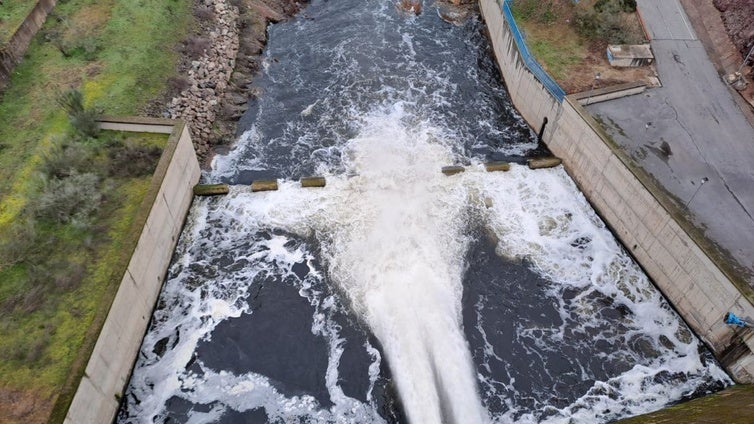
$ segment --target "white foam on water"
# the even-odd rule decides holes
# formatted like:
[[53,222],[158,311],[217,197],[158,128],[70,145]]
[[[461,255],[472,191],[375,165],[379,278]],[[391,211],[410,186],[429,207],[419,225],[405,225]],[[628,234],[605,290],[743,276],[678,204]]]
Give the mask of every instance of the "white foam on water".
[[[171,396],[210,406],[209,412],[190,412],[192,422],[213,422],[230,408],[240,412],[262,407],[272,421],[339,422],[382,422],[372,397],[383,356],[368,342],[363,346],[371,360],[366,404],[343,394],[338,367],[345,343],[331,314],[342,307],[340,295],[379,340],[410,422],[601,422],[654,410],[688,394],[707,381],[731,382],[717,364],[700,359],[699,343],[603,225],[562,169],[531,171],[515,164],[508,173],[484,173],[478,163],[465,173],[446,178],[439,167],[453,162],[453,134],[427,122],[415,122],[400,101],[389,109],[364,117],[359,135],[342,146],[345,174],[328,175],[325,189],[303,189],[294,181],[281,181],[280,191],[259,193],[235,187],[227,197],[197,201],[160,302],[153,325],[145,340],[131,385],[138,402],[129,399],[129,423],[162,418]],[[476,372],[463,331],[461,315],[462,283],[472,220],[477,219],[497,236],[497,254],[514,261],[524,260],[550,283],[548,294],[557,304],[562,323],[554,327],[517,326],[517,338],[531,340],[530,349],[553,352],[573,334],[582,334],[589,344],[602,339],[613,345],[647,342],[651,352],[643,357],[627,349],[602,353],[605,362],[618,361],[633,363],[629,369],[600,380],[581,367],[581,379],[595,384],[563,408],[541,405],[542,410],[527,410],[506,394],[515,393],[516,381],[508,376],[487,376]],[[208,340],[219,321],[253,312],[246,301],[250,287],[260,275],[277,275],[292,281],[314,308],[311,331],[328,341],[328,362],[325,383],[333,406],[325,409],[310,395],[285,396],[265,376],[253,373],[240,375],[206,368],[200,360],[188,370],[199,341]],[[306,246],[283,235],[260,237],[258,232],[276,229],[318,240],[329,278],[337,284],[337,296],[322,293],[323,276],[311,265],[312,255]],[[619,329],[608,328],[597,313],[604,306],[593,299],[597,295],[611,299],[612,306],[628,309]],[[478,324],[485,345],[481,367],[489,371],[491,362],[505,360]],[[491,417],[482,404],[493,397],[508,407],[506,412]],[[229,250],[237,253],[230,271],[211,261]],[[301,280],[291,271],[294,264],[307,263],[310,272]],[[475,307],[480,324],[486,300],[481,298]],[[162,354],[156,353],[159,342],[167,346]]]
[[[697,386],[706,382],[719,381],[731,384],[729,377],[712,361],[703,361],[699,353],[700,343],[667,304],[640,269],[615,240],[561,168],[532,172],[521,166],[513,166],[509,173],[486,176],[478,181],[482,195],[489,199],[486,217],[487,224],[497,237],[497,253],[512,260],[525,260],[537,272],[551,282],[548,295],[558,302],[562,325],[552,328],[535,328],[519,326],[517,337],[536,339],[537,348],[556,352],[565,338],[575,334],[584,335],[584,342],[589,344],[602,340],[618,346],[641,342],[648,346],[641,357],[631,348],[602,354],[605,362],[622,361],[636,364],[628,370],[603,381],[597,380],[590,389],[570,405],[562,409],[548,408],[550,416],[543,422],[604,422],[613,419],[652,411],[693,392]],[[604,318],[598,313],[605,305],[595,301],[596,297],[610,300],[609,309],[626,311],[620,322],[621,331],[606,326]],[[526,414],[518,419],[522,422],[537,422],[537,414]],[[510,422],[517,410],[496,418],[500,422]],[[582,369],[582,380],[595,379]],[[565,300],[567,291],[575,293],[570,300]],[[657,378],[663,375],[683,378]]]
[[402,111],[398,108],[391,113],[370,119],[360,137],[348,144],[346,167],[357,175],[348,180],[346,190],[337,194],[330,215],[321,217],[325,228],[329,228],[322,249],[332,276],[349,298],[354,309],[367,323],[383,347],[405,409],[410,422],[484,422],[487,414],[481,406],[473,365],[461,325],[461,303],[464,254],[469,240],[466,235],[466,190],[451,183],[437,170],[450,159],[449,149],[431,141],[437,133],[432,127],[408,129],[401,124]]
[[[450,183],[438,170],[451,159],[450,148],[431,141],[443,138],[440,130],[430,126],[408,129],[402,121],[406,116],[400,102],[392,110],[366,118],[362,134],[348,143],[344,163],[351,178],[329,177],[327,187],[310,195],[285,194],[286,185],[277,193],[265,194],[253,202],[237,204],[242,220],[264,223],[303,235],[316,234],[331,277],[350,301],[350,305],[367,324],[382,345],[405,410],[411,422],[483,422],[488,419],[479,397],[473,364],[461,325],[461,303],[464,254],[469,240],[467,236],[466,191],[462,186]],[[375,381],[378,367],[370,370],[370,378]]]
[[[266,227],[263,222],[249,221],[248,205],[257,204],[261,206],[255,213],[258,218],[274,211],[275,198],[257,203],[250,202],[251,193],[233,188],[228,197],[221,199],[201,199],[196,201],[179,245],[178,257],[171,269],[172,278],[166,283],[150,329],[146,336],[131,381],[127,415],[119,418],[121,422],[158,422],[166,419],[168,401],[175,397],[200,405],[210,405],[209,412],[188,411],[189,422],[214,422],[230,409],[240,412],[262,407],[272,422],[288,422],[299,419],[309,422],[383,422],[372,402],[364,403],[345,395],[339,385],[338,366],[344,343],[332,315],[342,307],[332,296],[325,295],[321,290],[322,276],[312,265],[312,257],[305,245],[293,243],[284,235],[259,236],[259,231]],[[193,356],[200,342],[211,340],[213,330],[222,320],[238,317],[244,313],[253,313],[248,304],[249,291],[259,276],[276,275],[285,281],[291,281],[314,308],[312,319],[312,332],[326,340],[329,349],[326,385],[333,406],[325,409],[310,395],[288,397],[279,392],[265,376],[252,373],[237,375],[227,371],[210,369]],[[232,266],[219,266],[217,260],[228,252],[235,252]],[[310,270],[302,280],[293,271],[294,264],[306,264]],[[308,196],[292,197],[289,206],[299,208],[303,206],[298,201],[309,202]],[[372,359],[370,374],[374,364],[379,369],[379,354],[375,355],[365,347]],[[370,375],[369,394],[373,389],[376,379]]]

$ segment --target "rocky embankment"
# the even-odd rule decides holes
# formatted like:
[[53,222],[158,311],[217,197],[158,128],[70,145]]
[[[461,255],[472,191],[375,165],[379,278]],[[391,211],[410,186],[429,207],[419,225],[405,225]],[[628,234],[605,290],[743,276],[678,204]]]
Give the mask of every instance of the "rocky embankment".
[[168,117],[185,120],[190,125],[192,137],[200,162],[206,162],[214,146],[232,143],[235,137],[237,121],[246,110],[248,101],[254,95],[251,85],[252,79],[260,66],[260,56],[266,42],[266,27],[271,22],[277,22],[296,13],[302,5],[297,1],[291,0],[195,0],[194,14],[199,25],[194,34],[184,41],[182,49],[183,56],[179,70],[180,77],[172,79],[169,83],[171,90],[177,93],[166,105]]
[[714,0],[713,4],[720,11],[727,32],[730,38],[743,57],[745,57],[754,44],[754,0]]

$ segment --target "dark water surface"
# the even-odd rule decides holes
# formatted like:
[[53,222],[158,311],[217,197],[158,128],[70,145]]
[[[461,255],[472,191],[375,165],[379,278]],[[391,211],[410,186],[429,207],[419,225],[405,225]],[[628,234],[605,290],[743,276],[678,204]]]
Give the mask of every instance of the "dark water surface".
[[[610,234],[561,168],[534,172],[516,165],[509,173],[487,174],[478,170],[482,162],[520,156],[535,148],[534,135],[511,106],[476,13],[457,26],[443,21],[429,1],[419,16],[404,15],[389,1],[314,1],[296,18],[272,26],[262,74],[253,82],[261,91],[242,120],[238,144],[227,156],[218,157],[204,180],[244,184],[261,177],[282,178],[279,192],[259,194],[237,186],[227,197],[195,200],[123,403],[117,422],[435,422],[604,422],[657,409],[669,403],[719,389],[731,381]],[[328,176],[328,187],[318,190],[300,190],[295,179],[316,174]],[[441,165],[466,164],[471,170],[450,179],[439,174]]]

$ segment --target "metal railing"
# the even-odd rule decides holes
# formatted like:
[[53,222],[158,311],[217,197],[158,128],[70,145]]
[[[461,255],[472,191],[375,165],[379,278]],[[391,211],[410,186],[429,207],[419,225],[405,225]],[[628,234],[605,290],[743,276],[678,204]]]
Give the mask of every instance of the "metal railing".
[[566,94],[565,92],[557,83],[541,66],[531,54],[528,49],[527,45],[522,34],[517,25],[510,8],[510,4],[513,0],[503,0],[501,5],[503,14],[505,19],[508,24],[520,54],[529,70],[548,91],[553,96],[560,102],[562,102]]

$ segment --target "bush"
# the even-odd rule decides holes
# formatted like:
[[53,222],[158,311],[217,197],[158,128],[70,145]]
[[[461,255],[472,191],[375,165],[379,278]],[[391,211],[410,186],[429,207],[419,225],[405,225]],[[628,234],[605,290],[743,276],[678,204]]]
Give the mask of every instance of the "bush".
[[63,179],[78,174],[87,173],[92,167],[92,154],[91,149],[73,140],[67,139],[60,142],[56,143],[51,150],[44,155],[44,161],[42,167],[42,171],[49,179]]
[[196,60],[200,58],[204,55],[207,50],[211,48],[211,44],[209,40],[205,38],[197,37],[192,36],[184,40],[181,52],[192,60]]
[[99,185],[100,180],[97,175],[89,173],[77,174],[61,179],[47,179],[43,192],[36,201],[34,207],[34,215],[40,219],[63,224],[72,224],[83,228],[88,226],[90,217],[98,210],[103,198]]
[[42,236],[36,227],[34,219],[19,219],[13,222],[8,230],[3,234],[3,238],[0,242],[0,267],[12,266],[23,262],[36,260],[40,254],[47,254],[52,243],[50,238]]
[[633,32],[625,15],[624,9],[632,5],[635,11],[635,3],[628,0],[598,0],[592,8],[580,5],[575,8],[573,23],[578,34],[589,39],[601,39],[606,41],[611,44],[633,44],[641,41]]
[[61,50],[66,57],[70,57],[79,56],[89,62],[94,61],[97,57],[97,55],[101,49],[99,42],[96,38],[89,36],[83,36],[70,43],[62,46]]
[[194,15],[200,23],[211,23],[215,20],[215,15],[213,9],[207,6],[199,6],[194,9]]
[[127,144],[122,146],[113,148],[108,151],[108,155],[110,159],[109,172],[110,176],[125,177],[138,177],[148,175],[153,172],[162,153],[160,148],[153,146],[138,146]]
[[173,76],[168,78],[167,83],[168,89],[170,93],[175,93],[175,97],[182,92],[192,86],[191,85],[190,81],[186,78],[182,76]]
[[96,138],[99,134],[100,130],[98,122],[100,115],[99,111],[93,108],[85,108],[82,93],[78,90],[74,89],[70,89],[58,95],[57,102],[66,112],[72,125],[77,132],[84,136]]
[[595,11],[600,12],[613,10],[614,11],[621,11],[627,13],[632,13],[636,11],[637,7],[636,0],[597,0],[594,5]]

